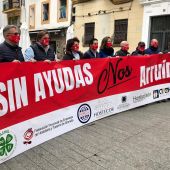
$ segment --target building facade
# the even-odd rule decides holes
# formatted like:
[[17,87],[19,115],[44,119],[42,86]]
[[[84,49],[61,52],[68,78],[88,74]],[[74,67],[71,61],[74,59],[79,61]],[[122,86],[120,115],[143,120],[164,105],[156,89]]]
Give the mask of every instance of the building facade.
[[0,26],[3,27],[7,25],[7,24],[11,24],[15,25],[20,26],[20,22],[21,10],[22,1],[18,0],[0,0]]
[[106,36],[112,37],[115,51],[119,49],[119,45],[122,40],[127,40],[130,45],[130,52],[137,48],[136,47],[138,42],[141,41],[142,35],[143,10],[143,6],[139,2],[139,0],[73,0],[73,6],[72,21],[74,24],[74,32],[76,36],[80,39],[82,48],[81,50],[83,51],[87,50],[89,41],[92,37],[96,37],[100,43],[102,39]]
[[145,41],[148,46],[151,39],[154,38],[158,39],[159,43],[159,46],[162,52],[163,51],[170,50],[170,1],[168,0],[140,0],[140,2],[144,7],[143,27],[142,30],[142,40]]
[[34,42],[36,41],[37,33],[41,30],[47,30],[50,34],[51,40],[51,44],[54,48],[59,58],[61,58],[63,55],[65,49],[66,39],[66,33],[67,29],[70,25],[71,17],[71,13],[72,5],[71,0],[26,0],[25,6],[27,13],[26,11],[26,16],[29,27],[31,41]]

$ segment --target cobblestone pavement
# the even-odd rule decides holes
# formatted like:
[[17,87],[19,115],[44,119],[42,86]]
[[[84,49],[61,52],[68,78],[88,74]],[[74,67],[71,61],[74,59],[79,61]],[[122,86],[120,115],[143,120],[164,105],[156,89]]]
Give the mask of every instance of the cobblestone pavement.
[[0,165],[0,170],[53,170],[130,170],[170,170],[170,101],[163,103],[155,103],[124,112],[102,119],[91,124],[84,126],[48,141],[32,149],[27,151]]

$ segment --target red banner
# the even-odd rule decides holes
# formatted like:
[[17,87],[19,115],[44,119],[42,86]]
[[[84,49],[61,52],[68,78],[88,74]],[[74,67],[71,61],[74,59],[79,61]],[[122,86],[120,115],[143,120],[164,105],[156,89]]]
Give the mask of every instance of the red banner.
[[119,58],[96,59],[88,60],[65,61],[49,63],[40,62],[32,63],[0,63],[0,70],[1,74],[0,77],[0,130],[18,123],[65,107],[103,97],[122,93],[129,92],[164,83],[170,83],[170,54],[166,54],[164,55],[138,56],[131,56]]

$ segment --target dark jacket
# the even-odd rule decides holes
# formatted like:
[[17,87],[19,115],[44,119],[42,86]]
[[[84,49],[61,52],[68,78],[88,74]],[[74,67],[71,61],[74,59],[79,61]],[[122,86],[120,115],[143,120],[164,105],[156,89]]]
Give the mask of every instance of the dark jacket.
[[17,46],[13,46],[7,43],[8,42],[4,42],[0,44],[0,62],[12,62],[14,60],[18,60],[22,62],[23,60],[24,62],[24,58],[21,50],[21,47]]
[[84,59],[98,58],[99,58],[99,54],[100,53],[96,52],[96,57],[90,48],[89,50],[84,53],[83,58]]
[[105,58],[109,56],[112,56],[110,57],[114,56],[114,49],[112,48],[107,49],[109,48],[103,48],[105,49],[100,49],[100,50],[99,54],[100,58]]
[[150,54],[148,55],[155,54],[161,53],[160,52],[159,48],[155,48],[151,46],[145,50],[145,54]]
[[[67,51],[63,58],[63,60],[71,60],[75,59],[74,55],[71,53],[73,52]],[[83,53],[79,51],[77,52],[80,56],[80,59],[83,59]]]
[[115,56],[126,56],[131,53],[129,53],[129,52],[121,49],[115,53]]
[[132,53],[131,55],[134,56],[140,56],[145,55],[145,51],[141,51],[137,49],[133,52]]
[[49,47],[48,51],[46,52],[45,50],[40,44],[36,43],[33,45],[31,45],[32,50],[33,48],[34,54],[34,59],[38,61],[42,61],[47,60],[54,61],[55,57],[54,51],[53,48]]

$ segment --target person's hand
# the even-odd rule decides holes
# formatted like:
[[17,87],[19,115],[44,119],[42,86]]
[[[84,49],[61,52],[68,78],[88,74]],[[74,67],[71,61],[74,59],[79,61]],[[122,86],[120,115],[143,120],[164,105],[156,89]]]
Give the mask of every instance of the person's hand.
[[15,59],[11,62],[20,63],[20,61]]
[[36,61],[33,57],[30,61],[32,62],[36,62],[37,60]]
[[56,62],[60,62],[61,60],[57,58],[55,60]]
[[44,60],[44,62],[51,63],[51,61],[47,59],[48,60]]

